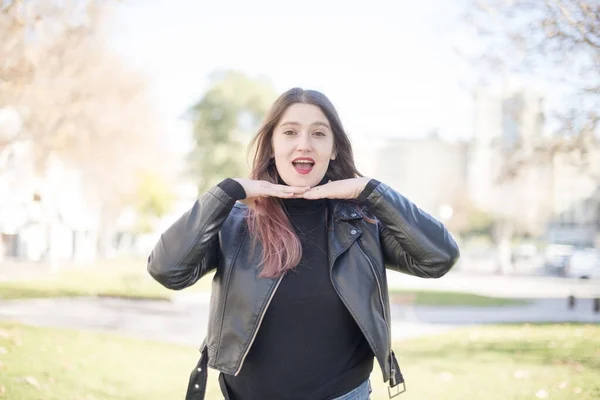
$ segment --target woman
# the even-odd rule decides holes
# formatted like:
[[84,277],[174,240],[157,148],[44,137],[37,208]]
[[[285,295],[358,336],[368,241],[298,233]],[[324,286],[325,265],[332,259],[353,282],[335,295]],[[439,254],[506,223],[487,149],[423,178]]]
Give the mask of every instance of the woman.
[[208,272],[216,270],[214,275],[207,337],[201,349],[201,358],[190,378],[187,399],[204,399],[207,366],[220,371],[219,382],[225,399],[310,399],[369,399],[369,377],[376,359],[391,389],[404,382],[391,346],[390,313],[385,267],[424,278],[439,278],[449,271],[459,257],[458,247],[443,225],[385,184],[361,176],[354,165],[352,149],[334,106],[319,92],[294,88],[281,95],[274,104],[252,144],[255,152],[250,179],[226,179],[201,196],[190,209],[161,236],[148,260],[148,271],[161,285],[177,290],[190,286]]

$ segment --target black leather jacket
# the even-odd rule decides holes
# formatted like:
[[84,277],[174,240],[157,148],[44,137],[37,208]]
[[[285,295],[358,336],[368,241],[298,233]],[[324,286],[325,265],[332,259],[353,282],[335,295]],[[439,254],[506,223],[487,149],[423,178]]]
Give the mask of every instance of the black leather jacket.
[[[251,244],[245,219],[246,206],[234,200],[217,185],[200,197],[190,209],[163,233],[148,259],[148,272],[166,288],[177,290],[190,286],[210,271],[216,269],[212,286],[207,337],[202,348],[203,356],[190,379],[188,399],[203,398],[206,382],[205,365],[227,374],[237,374],[241,369],[271,300],[282,278],[266,279],[258,277],[260,251],[251,252]],[[383,373],[383,379],[393,387],[404,382],[391,348],[390,311],[385,267],[422,278],[439,278],[449,271],[459,257],[458,246],[443,225],[400,194],[383,183],[378,183],[361,202],[366,206],[365,215],[372,217],[372,222],[365,219],[357,209],[356,204],[345,201],[330,201],[328,247],[330,275],[333,286],[357,323],[371,347]],[[203,392],[196,397],[194,391]]]

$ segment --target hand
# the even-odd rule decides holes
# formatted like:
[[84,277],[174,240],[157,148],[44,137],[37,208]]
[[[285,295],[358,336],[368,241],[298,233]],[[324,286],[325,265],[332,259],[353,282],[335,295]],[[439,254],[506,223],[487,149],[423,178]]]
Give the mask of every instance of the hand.
[[357,199],[370,180],[370,178],[362,177],[360,178],[354,178],[335,181],[330,181],[323,185],[317,186],[305,192],[302,196],[306,199],[320,199],[324,198],[331,199]]
[[240,201],[247,205],[252,205],[256,199],[263,197],[294,198],[301,198],[306,191],[310,189],[310,186],[302,187],[298,187],[276,184],[266,181],[262,181],[243,178],[234,178],[244,189],[246,196],[246,198]]

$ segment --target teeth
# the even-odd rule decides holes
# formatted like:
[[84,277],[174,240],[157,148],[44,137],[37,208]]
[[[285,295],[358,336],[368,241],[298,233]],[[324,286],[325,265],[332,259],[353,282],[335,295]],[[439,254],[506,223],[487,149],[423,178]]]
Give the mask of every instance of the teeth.
[[299,160],[297,161],[292,162],[294,163],[298,163],[313,164],[313,162],[306,160]]

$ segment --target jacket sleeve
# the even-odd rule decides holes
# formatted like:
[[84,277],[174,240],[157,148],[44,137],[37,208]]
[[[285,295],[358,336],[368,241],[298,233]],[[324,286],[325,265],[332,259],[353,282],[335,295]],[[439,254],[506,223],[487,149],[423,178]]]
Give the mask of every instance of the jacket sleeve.
[[236,199],[231,196],[219,186],[214,186],[196,200],[192,208],[185,213],[163,233],[148,258],[147,270],[154,279],[167,288],[175,290],[179,290],[192,285],[203,276],[218,266],[220,249],[218,235],[222,225],[234,206]]
[[358,199],[369,208],[378,221],[383,254],[387,267],[393,270],[424,278],[439,278],[446,274],[458,260],[460,255],[458,246],[443,224],[418,207],[404,196],[384,184],[372,179]]

